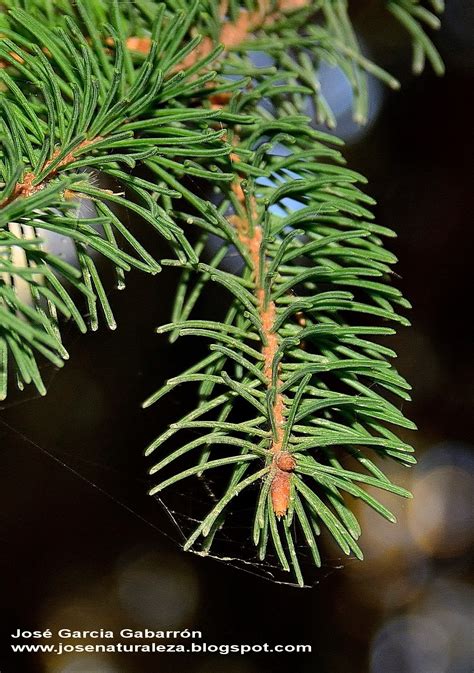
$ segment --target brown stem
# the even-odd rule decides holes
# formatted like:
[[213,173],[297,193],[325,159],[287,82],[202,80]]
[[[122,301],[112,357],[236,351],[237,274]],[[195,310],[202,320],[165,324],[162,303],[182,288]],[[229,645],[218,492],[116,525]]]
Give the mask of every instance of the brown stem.
[[[273,364],[279,345],[279,338],[274,329],[276,314],[276,306],[274,301],[265,297],[264,280],[262,276],[260,263],[262,243],[262,228],[255,223],[257,219],[256,201],[252,196],[251,203],[253,226],[250,225],[248,218],[243,218],[235,214],[229,218],[236,229],[239,239],[249,252],[252,272],[255,282],[255,294],[258,304],[258,308],[262,329],[263,340],[262,353],[264,357],[263,366],[263,372],[267,381],[268,388],[272,387],[273,369]],[[282,451],[285,415],[286,410],[284,397],[278,390],[281,384],[279,367],[276,385],[276,393],[271,412],[273,416],[272,422],[275,432],[270,450],[273,455],[271,470],[271,482],[270,491],[273,509],[278,518],[282,516],[288,511],[291,488],[291,474],[295,466],[295,460],[288,451]],[[232,189],[239,200],[243,202],[244,198],[239,177],[232,184]]]
[[[232,22],[224,20],[228,9],[228,0],[222,0],[220,9],[220,13],[223,23],[218,42],[227,50],[237,46],[242,43],[257,30],[272,24],[280,18],[282,14],[289,13],[307,5],[309,0],[278,0],[272,9],[272,3],[268,0],[258,0],[256,10],[250,12],[242,8],[236,20]],[[179,67],[188,67],[209,54],[215,45],[209,37],[205,37],[194,51],[190,53]]]
[[[228,0],[221,0],[219,15],[222,20],[222,26],[217,42],[223,45],[226,51],[241,44],[256,31],[274,23],[284,15],[305,7],[309,4],[310,0],[278,0],[274,4],[269,0],[258,0],[256,9],[251,13],[242,7],[236,20],[232,21],[225,20],[228,10]],[[206,35],[195,49],[188,54],[183,60],[172,69],[176,71],[192,66],[199,60],[209,55],[216,44]],[[127,42],[127,48],[146,54],[150,51],[151,44],[150,37],[128,37]]]
[[[4,207],[16,199],[22,197],[28,197],[44,188],[51,178],[55,176],[60,168],[68,165],[76,159],[75,154],[81,149],[101,140],[102,136],[98,136],[93,139],[86,139],[80,143],[70,152],[46,175],[42,181],[35,185],[33,183],[36,177],[35,173],[31,171],[24,174],[21,182],[17,183],[13,191],[10,196],[0,203],[0,207]],[[45,164],[41,172],[48,168],[57,157],[61,150],[57,149],[53,154],[52,158]]]
[[[265,293],[260,262],[262,239],[262,228],[255,224],[250,228],[248,220],[235,215],[230,218],[236,229],[240,240],[249,252],[255,284],[255,295],[257,299],[264,340],[262,351],[264,357],[263,370],[269,389],[272,385],[273,363],[279,345],[279,338],[274,329],[276,314],[276,306],[273,300],[265,301]],[[273,509],[277,517],[284,516],[288,509],[291,492],[291,476],[296,464],[290,453],[282,450],[285,414],[286,409],[283,395],[278,390],[281,384],[279,367],[276,385],[277,389],[271,412],[275,433],[270,450],[273,455],[271,470],[271,482],[270,491]],[[227,50],[240,44],[255,31],[278,20],[282,15],[308,5],[308,0],[279,0],[272,11],[269,0],[259,0],[257,11],[251,12],[242,9],[236,22],[224,22],[220,35],[219,40]],[[210,38],[206,38],[191,52],[179,67],[192,65],[199,59],[209,54],[213,47]],[[218,94],[211,99],[212,107],[219,108],[228,103],[228,97]],[[241,203],[245,201],[239,177],[233,183],[232,188]],[[255,199],[251,199],[252,219],[256,223],[257,216]],[[220,14],[223,20],[227,12],[227,0],[222,1]],[[229,157],[234,163],[239,160],[238,155],[233,152]]]

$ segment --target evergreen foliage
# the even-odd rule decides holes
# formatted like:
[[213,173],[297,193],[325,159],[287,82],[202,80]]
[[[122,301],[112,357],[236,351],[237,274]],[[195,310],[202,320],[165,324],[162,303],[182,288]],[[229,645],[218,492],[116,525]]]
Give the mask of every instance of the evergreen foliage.
[[[146,450],[159,456],[151,471],[158,478],[152,495],[184,478],[224,467],[219,499],[185,544],[208,551],[235,497],[248,488],[256,495],[252,537],[262,560],[270,549],[302,585],[297,546],[303,538],[317,566],[321,561],[316,539],[323,524],[345,553],[363,556],[357,542],[361,530],[345,496],[361,499],[391,522],[395,516],[363,487],[367,485],[409,498],[409,492],[391,483],[371,457],[388,457],[407,465],[414,463],[412,448],[398,438],[394,429],[415,427],[400,412],[396,399],[409,400],[409,386],[389,362],[396,354],[379,338],[393,334],[393,325],[408,324],[403,312],[410,305],[390,283],[395,259],[383,244],[394,232],[374,223],[371,198],[361,188],[365,178],[346,167],[337,137],[315,129],[312,119],[333,129],[336,122],[318,78],[322,62],[340,68],[353,88],[355,121],[364,123],[368,110],[367,78],[374,75],[394,89],[399,83],[360,51],[345,0],[195,0],[112,2],[105,0],[4,0],[0,26],[0,396],[5,397],[12,376],[20,387],[30,383],[45,394],[37,358],[61,365],[67,354],[60,335],[65,319],[72,319],[81,331],[98,328],[100,314],[111,329],[116,326],[103,279],[107,264],[114,267],[120,289],[131,267],[155,275],[166,265],[181,269],[171,321],[157,330],[171,337],[194,336],[209,340],[209,355],[169,381],[144,404],[150,406],[185,382],[196,385],[195,406],[167,429]],[[391,0],[383,4],[407,31],[413,46],[413,68],[420,73],[426,58],[439,75],[444,70],[438,54],[423,27],[438,28],[439,0],[429,9],[414,0]],[[210,321],[199,315],[199,297],[212,283],[220,286],[229,298],[223,314]],[[151,226],[168,245],[170,258],[155,260],[140,242],[140,229]],[[51,233],[71,240],[77,260],[71,264],[47,248]],[[230,257],[241,259],[240,272],[228,271]],[[217,239],[219,248],[210,259],[207,253]]]

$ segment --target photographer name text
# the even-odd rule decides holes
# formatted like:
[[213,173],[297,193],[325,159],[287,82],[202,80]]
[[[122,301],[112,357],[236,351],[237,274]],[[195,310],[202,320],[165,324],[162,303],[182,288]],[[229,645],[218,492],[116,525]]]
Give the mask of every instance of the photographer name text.
[[103,629],[91,630],[75,630],[67,628],[62,628],[53,632],[51,629],[41,630],[24,630],[18,629],[11,635],[12,639],[43,639],[60,638],[64,640],[104,639],[138,639],[142,640],[167,639],[190,639],[195,640],[202,639],[202,632],[197,630],[164,630],[166,631],[148,629],[140,630],[129,628],[124,628],[117,632],[110,630]]

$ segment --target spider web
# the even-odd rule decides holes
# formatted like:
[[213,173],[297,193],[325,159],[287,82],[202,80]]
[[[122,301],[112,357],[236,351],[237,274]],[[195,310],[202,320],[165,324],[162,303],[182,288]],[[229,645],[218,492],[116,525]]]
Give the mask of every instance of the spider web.
[[[139,503],[127,500],[121,491],[119,498],[109,484],[107,477],[112,473],[119,477],[120,482],[131,481],[145,494],[148,486],[146,478],[140,479],[113,465],[87,460],[75,455],[60,453],[36,441],[32,437],[0,417],[0,424],[7,430],[15,435],[30,449],[39,453],[124,511],[153,530],[157,535],[166,537],[175,545],[182,548],[190,534],[201,521],[205,513],[216,498],[214,491],[214,483],[206,478],[195,479],[192,487],[188,480],[188,489],[171,489],[171,494],[164,498],[156,496],[148,499],[157,503],[162,512],[155,516],[142,512]],[[188,550],[194,555],[204,556],[273,583],[297,586],[279,566],[274,556],[269,552],[263,561],[259,559],[250,537],[249,521],[252,513],[249,507],[243,506],[239,503],[230,514],[224,525],[217,533],[212,550],[205,552],[195,549]],[[296,546],[306,582],[305,587],[316,586],[336,571],[341,570],[354,559],[343,557],[325,558],[320,569],[313,568],[303,540],[300,545],[296,539]],[[91,480],[86,471],[92,467],[103,475]],[[40,396],[36,394],[22,401],[16,401],[9,405],[25,403]],[[49,381],[50,386],[56,375],[52,372]],[[163,511],[168,525],[163,524]]]
[[[215,560],[274,583],[292,586],[298,586],[288,573],[282,569],[276,557],[269,548],[263,561],[258,557],[257,550],[251,539],[251,524],[255,511],[256,486],[254,493],[248,494],[248,502],[242,505],[242,493],[230,509],[225,521],[214,537],[211,549],[204,551],[194,547],[189,550],[193,554]],[[198,479],[194,489],[183,491],[176,489],[164,499],[154,496],[173,522],[181,537],[181,547],[200,523],[212,505],[219,500],[214,491],[215,482],[203,476]],[[299,540],[296,536],[295,545],[307,587],[315,586],[335,571],[342,570],[349,559],[340,557],[325,558],[322,567],[318,569],[314,565],[302,535]]]

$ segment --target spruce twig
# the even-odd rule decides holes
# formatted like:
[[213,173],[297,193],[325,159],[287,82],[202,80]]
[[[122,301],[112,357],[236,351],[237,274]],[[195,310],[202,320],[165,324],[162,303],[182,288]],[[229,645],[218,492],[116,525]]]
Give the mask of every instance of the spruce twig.
[[[58,367],[68,355],[60,337],[64,319],[72,319],[81,331],[98,328],[100,312],[111,329],[116,325],[102,276],[104,260],[115,268],[119,288],[132,267],[154,275],[165,265],[181,269],[171,321],[157,330],[171,337],[193,336],[209,341],[209,354],[163,386],[144,403],[148,407],[186,383],[196,387],[196,404],[152,442],[146,454],[160,454],[152,470],[155,494],[181,480],[213,470],[225,472],[216,503],[184,545],[209,551],[237,496],[245,491],[255,495],[255,514],[250,529],[261,560],[269,553],[303,585],[298,539],[304,540],[317,567],[322,563],[316,539],[323,525],[345,553],[363,557],[357,542],[361,529],[344,496],[360,499],[390,521],[396,518],[364,485],[409,498],[408,492],[390,482],[374,459],[391,458],[407,466],[414,462],[413,449],[396,436],[396,427],[413,429],[395,401],[409,399],[409,385],[390,363],[395,352],[381,339],[394,333],[393,325],[408,325],[404,312],[410,306],[391,282],[395,258],[383,244],[394,232],[373,222],[373,199],[360,189],[365,179],[346,167],[338,137],[314,129],[314,121],[333,129],[335,120],[318,77],[323,62],[339,68],[353,88],[355,121],[364,123],[368,109],[368,77],[375,76],[394,89],[399,82],[361,53],[346,0],[208,0],[122,3],[103,0],[63,0],[57,4],[36,0],[3,0],[6,11],[0,18],[0,397],[5,397],[12,374],[20,387],[32,383],[44,394],[39,364],[45,358]],[[439,75],[443,64],[424,28],[437,29],[440,3],[433,3],[433,12],[414,0],[388,0],[387,10],[406,30],[414,46],[414,71],[421,72],[426,58]],[[220,286],[228,299],[222,314],[207,322],[199,314],[199,297],[212,283]],[[149,226],[167,243],[171,258],[156,260],[140,241],[138,229]],[[67,237],[75,252],[71,263],[49,251],[45,234]],[[231,273],[226,264],[230,256],[240,258],[241,271]],[[220,249],[209,258],[207,251],[217,239]],[[255,52],[265,57],[265,66],[256,65]]]

